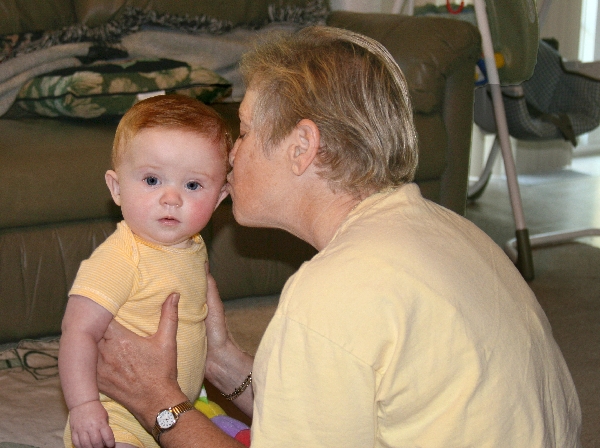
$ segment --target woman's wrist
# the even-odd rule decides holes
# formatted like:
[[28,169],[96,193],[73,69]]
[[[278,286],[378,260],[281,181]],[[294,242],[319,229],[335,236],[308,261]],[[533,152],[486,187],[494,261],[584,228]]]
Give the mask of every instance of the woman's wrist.
[[217,353],[213,353],[207,359],[205,378],[209,381],[223,393],[229,393],[239,386],[245,379],[252,369],[253,361],[253,357],[239,348],[233,341],[229,340],[227,344]]
[[158,385],[152,396],[149,396],[147,401],[143,403],[138,403],[135,407],[131,406],[129,408],[138,420],[147,431],[151,432],[156,422],[156,417],[160,411],[177,405],[187,400],[187,396],[181,391],[178,385],[175,387],[171,386],[163,387]]

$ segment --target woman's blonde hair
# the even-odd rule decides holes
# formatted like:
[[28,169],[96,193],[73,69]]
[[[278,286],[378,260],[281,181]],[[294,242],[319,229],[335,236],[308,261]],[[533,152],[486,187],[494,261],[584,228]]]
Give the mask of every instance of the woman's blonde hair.
[[358,195],[396,186],[413,180],[417,164],[417,141],[408,89],[403,73],[387,50],[375,40],[347,30],[322,26],[306,27],[297,33],[272,36],[244,55],[241,62],[241,69],[246,86],[258,93],[252,116],[252,124],[267,152],[287,136],[301,119],[311,119],[320,130],[322,144],[318,156],[320,175],[327,179],[333,189],[340,189]]
[[227,170],[227,157],[232,145],[231,135],[224,120],[214,109],[191,97],[177,94],[170,94],[151,97],[137,103],[128,110],[118,124],[113,143],[111,162],[114,170],[118,168],[124,154],[133,138],[143,129],[163,127],[163,128],[194,132],[218,144],[224,155],[224,162]]

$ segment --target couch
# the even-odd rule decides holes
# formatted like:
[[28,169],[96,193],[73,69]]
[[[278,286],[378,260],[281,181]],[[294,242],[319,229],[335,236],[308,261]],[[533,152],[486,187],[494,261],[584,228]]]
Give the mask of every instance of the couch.
[[[22,109],[14,104],[0,118],[0,343],[59,334],[68,291],[79,265],[113,230],[120,217],[119,211],[113,204],[103,179],[104,171],[109,168],[109,157],[113,135],[118,118],[81,119],[45,117]],[[375,38],[387,47],[406,74],[414,104],[415,119],[420,142],[420,159],[416,180],[424,196],[460,214],[465,212],[473,106],[474,66],[480,54],[480,38],[476,28],[467,23],[448,19],[335,11],[323,16],[327,25],[350,29]],[[300,264],[314,254],[314,248],[279,230],[242,228],[232,218],[230,202],[220,206],[203,235],[209,249],[210,265],[224,300],[277,293]],[[127,5],[163,13],[217,18],[231,28],[256,29],[275,18],[267,0],[225,0],[217,2],[190,0],[46,0],[42,2],[19,0],[0,0],[0,34],[23,33],[39,30],[55,30],[79,24],[93,29],[119,16]],[[213,107],[224,116],[237,137],[237,112],[239,98],[213,103]],[[296,9],[280,7],[280,19],[302,23],[294,13],[315,5],[307,1],[295,0]]]

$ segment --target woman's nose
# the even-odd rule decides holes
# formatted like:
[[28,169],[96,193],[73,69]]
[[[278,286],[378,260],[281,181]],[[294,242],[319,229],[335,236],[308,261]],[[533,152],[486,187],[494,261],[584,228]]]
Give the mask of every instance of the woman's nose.
[[232,167],[233,166],[235,157],[236,155],[240,140],[238,137],[229,154],[229,163]]

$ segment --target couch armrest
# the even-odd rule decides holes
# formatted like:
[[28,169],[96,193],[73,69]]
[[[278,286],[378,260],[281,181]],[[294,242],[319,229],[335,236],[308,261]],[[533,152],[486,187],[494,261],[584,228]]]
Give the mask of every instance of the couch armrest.
[[420,149],[420,159],[415,181],[420,185],[424,196],[460,214],[465,212],[472,124],[475,65],[481,53],[479,32],[474,26],[466,22],[446,18],[420,17],[386,14],[371,14],[337,11],[330,14],[327,25],[348,29],[371,37],[382,43],[396,60],[406,76],[412,99]]

